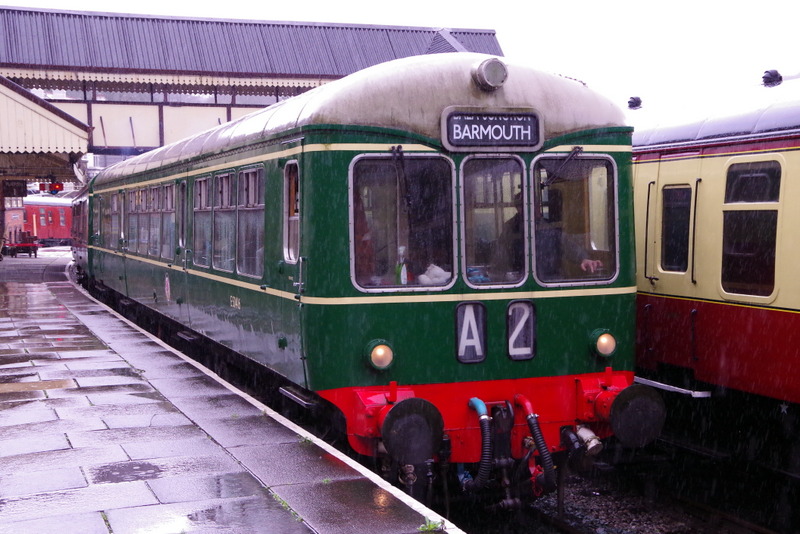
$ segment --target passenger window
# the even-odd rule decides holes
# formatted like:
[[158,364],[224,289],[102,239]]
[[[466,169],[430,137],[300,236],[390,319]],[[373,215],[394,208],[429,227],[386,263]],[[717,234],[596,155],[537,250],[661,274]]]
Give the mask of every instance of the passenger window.
[[193,200],[193,264],[206,267],[210,265],[211,252],[212,222],[211,202],[209,180],[208,178],[203,178],[195,181],[194,185]]
[[234,270],[235,256],[236,232],[236,181],[233,174],[227,173],[214,176],[213,236],[213,257],[212,264],[214,268],[230,272]]
[[240,171],[239,176],[238,195],[239,199],[237,215],[238,219],[238,229],[237,268],[239,273],[260,278],[263,274],[264,262],[264,227],[265,223],[264,194],[264,175],[262,167]]
[[472,158],[466,161],[463,168],[464,198],[464,233],[467,279],[472,284],[517,284],[523,280],[527,271],[527,253],[528,247],[526,215],[523,187],[523,166],[518,159],[506,158]]
[[617,266],[616,235],[615,170],[611,160],[578,156],[578,150],[568,155],[560,157],[542,157],[535,161],[532,182],[536,184],[534,217],[535,245],[535,270],[538,280],[545,283],[582,282],[611,278],[616,272]]
[[150,225],[149,213],[152,209],[150,202],[151,198],[148,190],[144,189],[136,190],[136,210],[138,213],[138,243],[137,250],[138,254],[147,255],[150,237],[149,233]]
[[777,161],[731,164],[727,174],[725,199],[726,203],[723,210],[723,232],[721,281],[724,292],[760,296],[768,296],[773,292],[775,283],[775,261],[778,215],[777,203],[779,199],[781,168]]
[[777,202],[779,198],[781,175],[781,168],[779,163],[775,161],[734,164],[729,168],[726,182],[725,203],[740,203]]
[[361,288],[427,287],[448,285],[453,280],[453,241],[452,166],[447,159],[436,157],[387,156],[360,158],[353,167],[351,205],[351,254],[354,280]]
[[284,260],[290,263],[296,263],[299,256],[299,246],[300,234],[299,230],[300,220],[300,202],[299,179],[299,172],[297,163],[293,162],[286,165],[284,172]]
[[688,267],[689,237],[692,191],[687,185],[679,187],[671,187],[663,189],[661,266],[663,270],[668,271],[685,272]]
[[[119,233],[119,220],[120,216],[119,211],[118,194],[113,194],[109,196],[99,197],[100,223],[100,227],[101,245],[110,249],[115,249],[118,247]],[[99,228],[95,225],[95,229]]]
[[141,205],[141,192],[137,190],[127,191],[128,209],[126,213],[127,217],[127,234],[126,238],[127,246],[127,250],[131,252],[137,252],[139,244],[140,238],[138,231],[139,229],[139,213]]

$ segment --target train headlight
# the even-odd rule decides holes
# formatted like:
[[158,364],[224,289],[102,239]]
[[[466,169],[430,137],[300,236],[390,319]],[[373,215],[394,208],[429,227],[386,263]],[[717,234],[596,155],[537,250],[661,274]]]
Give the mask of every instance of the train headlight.
[[593,352],[602,357],[610,357],[615,353],[617,346],[617,342],[614,336],[607,329],[599,329],[592,332],[591,337],[590,345]]
[[367,355],[370,363],[376,370],[384,370],[391,366],[394,358],[394,351],[387,341],[383,340],[374,340],[367,344]]

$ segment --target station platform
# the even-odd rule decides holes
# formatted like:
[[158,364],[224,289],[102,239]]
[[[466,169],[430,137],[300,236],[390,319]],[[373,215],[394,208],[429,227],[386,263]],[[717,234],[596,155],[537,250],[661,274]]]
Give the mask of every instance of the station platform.
[[438,532],[458,533],[462,530],[371,472],[110,310],[69,281],[65,273],[70,257],[69,250],[41,249],[37,258],[5,258],[0,264],[0,533],[118,534],[141,533],[231,533],[410,534],[440,526]]

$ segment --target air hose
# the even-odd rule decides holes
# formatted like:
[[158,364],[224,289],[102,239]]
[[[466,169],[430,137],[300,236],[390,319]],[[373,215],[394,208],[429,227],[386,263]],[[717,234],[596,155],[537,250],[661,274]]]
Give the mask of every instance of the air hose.
[[464,481],[463,485],[464,491],[472,491],[482,488],[487,482],[492,469],[493,457],[491,427],[491,421],[485,403],[476,397],[472,397],[469,402],[469,407],[475,410],[478,414],[482,440],[481,455],[479,466],[478,473],[474,479],[469,479]]
[[531,403],[524,395],[516,394],[514,398],[515,404],[524,410],[528,426],[541,459],[543,471],[543,474],[537,478],[537,483],[548,493],[556,489],[556,479],[553,460],[550,452],[547,446],[538,423],[538,415],[534,413]]

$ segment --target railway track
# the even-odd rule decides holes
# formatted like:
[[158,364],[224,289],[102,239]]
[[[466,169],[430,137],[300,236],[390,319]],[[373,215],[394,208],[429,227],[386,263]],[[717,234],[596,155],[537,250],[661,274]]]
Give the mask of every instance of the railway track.
[[555,498],[548,497],[536,504],[530,514],[532,524],[547,526],[555,533],[578,534],[595,534],[600,532],[610,534],[777,534],[781,532],[750,521],[729,510],[708,504],[695,498],[681,496],[664,486],[654,488],[652,478],[644,482],[639,474],[602,471],[596,471],[583,476],[569,475],[566,480],[564,509],[560,513]]
[[[764,514],[765,509],[774,504],[772,495],[762,491],[751,492],[753,488],[763,488],[770,484],[769,480],[739,478],[740,487],[734,486],[736,475],[720,477],[718,472],[724,465],[695,457],[679,458],[671,454],[667,456],[660,454],[642,457],[635,461],[623,462],[614,467],[604,463],[582,474],[569,473],[562,477],[561,486],[564,493],[564,506],[559,508],[557,494],[545,496],[524,511],[479,522],[467,516],[452,519],[469,534],[599,534],[796,534],[796,527],[782,523],[778,506],[773,514]],[[731,494],[739,495],[736,499],[724,500]],[[772,519],[772,524],[762,519],[767,515]],[[677,466],[687,469],[682,473]],[[761,511],[761,516],[752,512]]]

